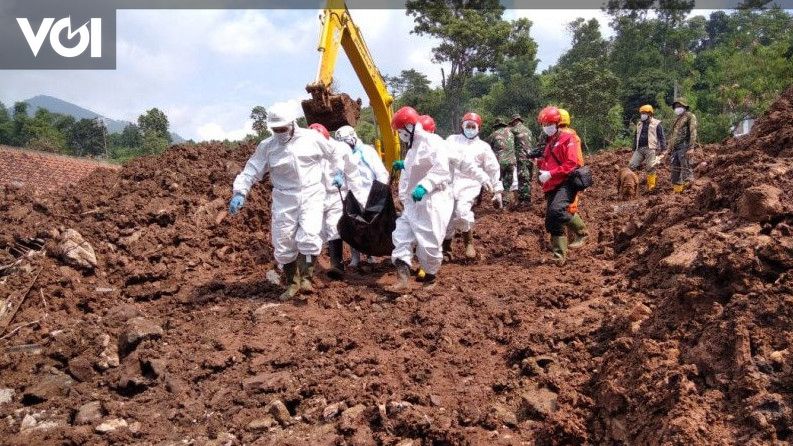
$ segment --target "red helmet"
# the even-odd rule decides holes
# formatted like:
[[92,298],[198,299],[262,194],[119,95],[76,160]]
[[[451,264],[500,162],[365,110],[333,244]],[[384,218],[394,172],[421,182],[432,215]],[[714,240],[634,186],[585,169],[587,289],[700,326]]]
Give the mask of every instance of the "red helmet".
[[480,127],[481,129],[482,123],[482,119],[480,115],[474,112],[467,112],[463,117],[462,122],[468,121],[472,121],[476,123],[478,127]]
[[561,120],[561,114],[558,108],[553,106],[548,106],[541,110],[538,116],[538,122],[540,125],[559,124]]
[[394,130],[402,129],[409,125],[414,125],[418,122],[419,116],[418,112],[413,108],[408,106],[404,106],[397,111],[393,116],[391,121],[391,125]]
[[435,133],[436,129],[436,124],[434,120],[431,116],[427,115],[421,115],[418,120],[422,125],[423,129],[431,133]]
[[330,139],[330,135],[328,129],[323,125],[319,123],[314,123],[309,125],[309,128],[315,130],[323,135],[326,139]]

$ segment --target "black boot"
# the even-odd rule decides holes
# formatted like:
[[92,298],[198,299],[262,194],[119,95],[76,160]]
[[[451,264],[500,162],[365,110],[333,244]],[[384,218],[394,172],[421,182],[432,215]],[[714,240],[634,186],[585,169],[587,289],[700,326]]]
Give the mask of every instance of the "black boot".
[[344,277],[343,252],[343,242],[340,238],[336,240],[332,240],[328,242],[328,253],[330,258],[331,266],[327,273],[328,277],[334,280],[342,280]]
[[404,292],[409,289],[408,285],[408,281],[410,273],[410,268],[408,264],[401,260],[397,259],[394,263],[396,269],[397,275],[397,279],[396,283],[386,288],[389,292]]

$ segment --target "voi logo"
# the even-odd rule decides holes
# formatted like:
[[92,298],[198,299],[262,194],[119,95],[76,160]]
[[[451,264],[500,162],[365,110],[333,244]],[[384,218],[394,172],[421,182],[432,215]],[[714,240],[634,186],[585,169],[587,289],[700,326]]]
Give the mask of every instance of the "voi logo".
[[[53,18],[44,18],[38,30],[34,32],[32,25],[27,18],[20,18],[16,19],[25,38],[34,56],[37,57],[47,37],[53,50],[62,57],[73,58],[81,55],[90,47],[90,57],[95,58],[102,58],[102,18],[93,18],[75,30],[72,29],[71,16],[57,21]],[[68,41],[72,41],[78,35],[80,40],[72,46],[66,46],[61,40],[61,35],[64,31]]]

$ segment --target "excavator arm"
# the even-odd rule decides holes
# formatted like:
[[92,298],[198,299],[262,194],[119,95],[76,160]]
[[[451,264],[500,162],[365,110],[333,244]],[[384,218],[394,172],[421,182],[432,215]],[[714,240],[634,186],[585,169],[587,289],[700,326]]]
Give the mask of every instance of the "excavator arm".
[[388,166],[399,157],[400,146],[398,136],[390,127],[393,98],[389,92],[382,76],[375,65],[358,27],[353,22],[344,0],[328,0],[322,18],[322,28],[318,49],[321,53],[316,81],[306,86],[313,99],[301,102],[308,123],[320,123],[332,131],[344,125],[355,126],[360,116],[360,100],[354,102],[346,93],[334,94],[330,90],[333,78],[339,47],[343,48],[370,101],[379,131],[379,139],[374,144]]

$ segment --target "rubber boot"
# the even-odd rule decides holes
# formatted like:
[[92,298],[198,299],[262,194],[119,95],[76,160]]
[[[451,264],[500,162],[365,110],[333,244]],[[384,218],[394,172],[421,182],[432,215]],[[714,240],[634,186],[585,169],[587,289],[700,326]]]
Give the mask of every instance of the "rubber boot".
[[583,220],[580,216],[580,214],[575,214],[572,219],[567,225],[570,229],[574,237],[572,242],[569,243],[568,247],[575,249],[582,247],[588,239],[588,232],[586,226]]
[[435,288],[436,282],[436,275],[432,274],[426,273],[425,278],[423,282],[422,287],[424,290],[430,290]]
[[516,191],[509,191],[509,200],[508,209],[513,210],[517,209],[519,205],[519,201],[518,192]]
[[286,301],[291,299],[297,295],[300,289],[300,276],[298,270],[298,262],[297,260],[290,263],[283,265],[283,275],[287,289],[280,295],[279,299],[282,301]]
[[401,260],[397,259],[394,263],[396,268],[397,276],[397,280],[395,284],[387,288],[388,291],[395,292],[403,292],[408,290],[408,283],[410,272],[410,268],[408,264]]
[[473,235],[472,231],[467,231],[462,233],[465,245],[465,254],[466,258],[471,259],[475,259],[477,254],[473,241]]
[[[314,268],[316,257],[300,254],[298,257],[298,268],[300,276],[300,290],[309,293],[313,293],[314,289],[312,281],[313,280]],[[309,262],[308,258],[312,259]]]
[[656,188],[657,174],[655,173],[648,173],[647,176],[646,180],[647,188],[648,192],[652,191]]
[[566,236],[552,236],[551,241],[552,245],[553,259],[559,266],[563,266],[566,261],[568,244],[568,240]]
[[684,187],[686,187],[682,184],[674,184],[673,187],[673,193],[681,193],[684,191]]
[[416,274],[416,282],[422,282],[424,281],[426,277],[426,272],[422,269],[424,268],[419,267]]
[[453,239],[445,239],[442,244],[443,261],[446,262],[450,262],[452,259],[452,243]]
[[330,258],[331,266],[327,273],[328,277],[334,280],[342,280],[344,276],[343,251],[343,242],[340,238],[336,240],[332,240],[328,242],[328,253]]

